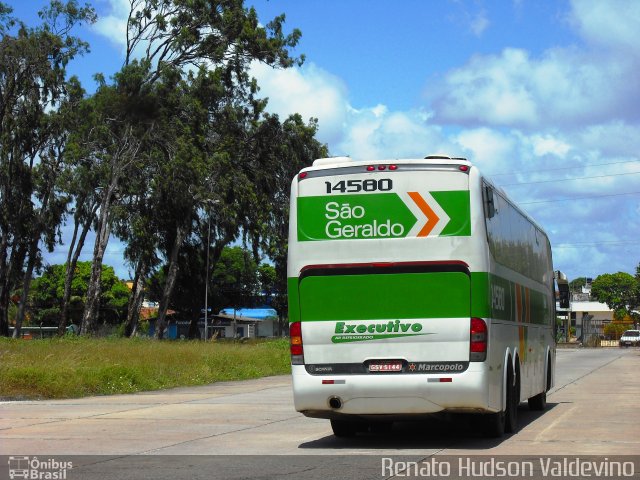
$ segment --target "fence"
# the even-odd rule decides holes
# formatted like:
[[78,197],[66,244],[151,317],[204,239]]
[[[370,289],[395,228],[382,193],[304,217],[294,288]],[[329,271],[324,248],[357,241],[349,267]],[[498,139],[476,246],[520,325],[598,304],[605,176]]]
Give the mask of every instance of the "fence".
[[[618,345],[619,335],[609,335],[604,333],[605,326],[611,322],[610,320],[594,319],[590,314],[582,318],[582,331],[581,338],[579,339],[584,346],[593,347],[617,347]],[[633,328],[632,324],[627,328]]]

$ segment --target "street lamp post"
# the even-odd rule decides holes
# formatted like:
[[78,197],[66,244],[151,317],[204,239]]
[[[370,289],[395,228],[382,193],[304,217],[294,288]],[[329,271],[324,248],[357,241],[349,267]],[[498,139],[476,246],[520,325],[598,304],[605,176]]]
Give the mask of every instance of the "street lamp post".
[[209,268],[210,240],[210,226],[211,218],[210,211],[208,216],[207,233],[206,258],[205,288],[205,300],[204,323],[204,340],[207,341],[208,339],[208,290]]
[[207,224],[207,233],[206,256],[205,288],[204,325],[204,341],[208,340],[208,287],[209,277],[210,255],[210,245],[211,223],[211,206],[218,204],[221,201],[208,199],[204,202],[207,207],[207,215],[208,219]]

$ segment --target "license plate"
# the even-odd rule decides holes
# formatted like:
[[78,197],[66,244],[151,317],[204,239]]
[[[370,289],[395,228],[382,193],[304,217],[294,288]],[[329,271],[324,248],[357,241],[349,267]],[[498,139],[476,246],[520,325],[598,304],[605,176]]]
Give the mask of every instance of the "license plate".
[[402,371],[402,361],[395,361],[393,362],[377,362],[369,364],[369,372],[398,372]]

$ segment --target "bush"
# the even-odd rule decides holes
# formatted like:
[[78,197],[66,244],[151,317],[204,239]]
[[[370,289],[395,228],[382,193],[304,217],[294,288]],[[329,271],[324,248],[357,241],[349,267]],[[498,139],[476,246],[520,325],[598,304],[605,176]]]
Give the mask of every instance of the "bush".
[[632,322],[614,320],[614,321],[605,325],[603,329],[604,334],[609,338],[613,339],[618,340],[625,331],[629,329],[633,326]]

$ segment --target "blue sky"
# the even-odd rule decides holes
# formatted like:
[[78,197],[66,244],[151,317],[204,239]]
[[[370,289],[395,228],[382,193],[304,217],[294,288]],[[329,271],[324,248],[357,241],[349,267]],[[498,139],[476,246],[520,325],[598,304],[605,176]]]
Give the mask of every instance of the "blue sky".
[[[269,98],[269,110],[284,116],[294,112],[320,119],[319,137],[334,155],[348,154],[357,159],[408,158],[441,151],[469,158],[492,177],[546,229],[553,243],[555,268],[565,271],[570,278],[622,271],[633,273],[640,260],[640,4],[634,0],[533,1],[525,0],[433,0],[258,0],[245,2],[255,7],[263,23],[285,12],[287,29],[300,28],[303,38],[294,53],[305,53],[307,61],[301,68],[276,71],[259,64],[252,67],[263,95]],[[94,88],[93,73],[113,74],[122,64],[124,24],[128,0],[94,0],[100,22],[76,32],[91,43],[92,52],[69,66],[90,92]],[[43,1],[8,1],[19,18],[33,19]],[[120,259],[122,247],[113,239],[105,259],[123,278],[130,275]],[[47,258],[53,263],[64,262],[63,246]]]

